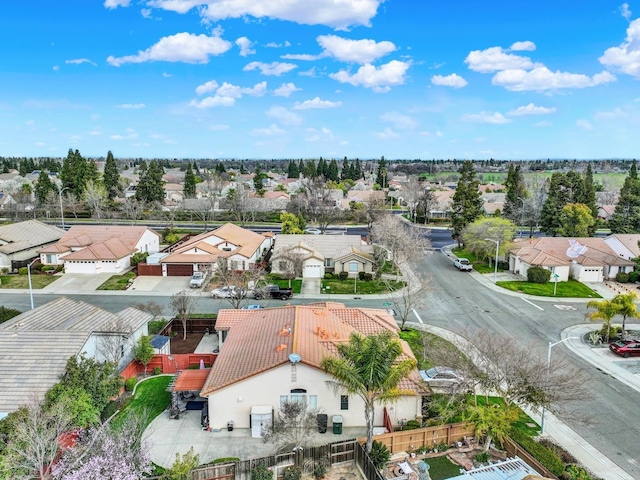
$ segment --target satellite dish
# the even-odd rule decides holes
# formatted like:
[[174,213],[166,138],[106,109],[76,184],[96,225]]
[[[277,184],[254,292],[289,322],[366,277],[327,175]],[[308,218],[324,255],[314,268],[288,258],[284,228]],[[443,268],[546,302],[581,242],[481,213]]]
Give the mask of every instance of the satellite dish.
[[298,354],[296,353],[293,353],[289,354],[289,359],[291,363],[296,363],[300,362],[301,358],[302,357]]

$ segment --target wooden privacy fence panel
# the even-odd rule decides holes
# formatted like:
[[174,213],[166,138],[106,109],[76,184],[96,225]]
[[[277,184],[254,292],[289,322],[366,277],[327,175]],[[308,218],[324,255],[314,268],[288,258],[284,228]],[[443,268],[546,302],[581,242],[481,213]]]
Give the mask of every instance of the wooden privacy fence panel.
[[547,469],[536,459],[517,443],[507,436],[503,441],[503,446],[507,453],[507,457],[514,457],[518,456],[520,458],[526,463],[545,477],[558,480],[557,477]]
[[[459,441],[463,441],[465,436],[474,436],[474,425],[471,423],[455,423],[450,424],[411,430],[399,431],[374,436],[374,440],[384,444],[390,451],[393,454],[403,451],[412,451],[424,446],[432,447],[432,446],[443,443],[451,445]],[[358,439],[363,443],[367,439]]]
[[[184,370],[190,367],[199,367],[201,358],[207,366],[212,366],[218,354],[210,354],[206,353],[198,354],[193,353],[191,354],[176,354],[172,355],[160,354],[154,356],[147,366],[147,373],[152,372],[155,367],[159,367],[164,374],[173,374],[180,370]],[[134,377],[140,374],[144,373],[144,366],[137,361],[133,361],[122,370],[121,376],[126,379]]]

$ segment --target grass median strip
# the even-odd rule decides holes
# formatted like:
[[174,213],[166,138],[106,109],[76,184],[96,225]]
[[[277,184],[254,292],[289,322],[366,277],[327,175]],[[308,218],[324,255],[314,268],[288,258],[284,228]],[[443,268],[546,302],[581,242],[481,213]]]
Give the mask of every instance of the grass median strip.
[[506,289],[536,296],[566,298],[602,298],[598,293],[582,283],[572,280],[565,282],[558,282],[554,296],[554,282],[549,282],[544,284],[525,282],[527,281],[498,281],[497,285]]

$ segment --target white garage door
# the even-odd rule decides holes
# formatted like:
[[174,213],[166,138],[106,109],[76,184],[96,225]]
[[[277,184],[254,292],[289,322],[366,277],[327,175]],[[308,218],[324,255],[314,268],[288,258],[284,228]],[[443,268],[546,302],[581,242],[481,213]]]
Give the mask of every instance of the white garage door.
[[602,268],[583,268],[580,277],[580,281],[585,282],[598,282],[602,281]]
[[322,266],[320,265],[316,265],[312,264],[310,265],[306,265],[304,266],[303,277],[306,278],[320,278],[322,275]]

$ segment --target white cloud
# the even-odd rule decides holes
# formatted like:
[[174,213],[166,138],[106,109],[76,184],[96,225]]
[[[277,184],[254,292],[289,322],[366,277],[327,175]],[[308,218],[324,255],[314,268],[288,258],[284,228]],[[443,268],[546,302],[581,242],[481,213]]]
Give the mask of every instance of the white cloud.
[[316,77],[316,69],[317,68],[313,67],[312,68],[306,71],[301,71],[297,74],[301,76],[312,77]]
[[316,97],[311,100],[306,100],[303,102],[297,102],[293,108],[298,110],[311,109],[323,109],[340,107],[343,104],[340,101],[334,102],[326,100],[322,100],[318,97]]
[[211,80],[204,83],[196,87],[195,91],[197,95],[200,95],[214,91],[219,87],[219,85],[215,80]]
[[619,7],[619,11],[620,11],[622,16],[627,20],[631,19],[632,13],[628,3],[624,3]]
[[269,18],[295,22],[306,25],[325,25],[336,29],[345,30],[352,26],[370,26],[370,21],[377,13],[378,7],[384,0],[342,0],[338,3],[334,0],[275,0],[266,1],[244,0],[150,0],[148,4],[155,7],[180,13],[185,13],[193,8],[197,8],[200,15],[209,20],[216,21],[232,18],[240,18],[250,16],[257,18]]
[[281,56],[281,58],[289,60],[308,61],[314,61],[324,57],[324,55],[320,54],[319,55],[303,54],[286,54]]
[[628,113],[620,108],[616,108],[611,111],[599,111],[594,114],[594,118],[601,120],[610,120],[628,117]]
[[246,65],[243,69],[243,71],[252,71],[258,68],[263,75],[272,76],[279,76],[285,73],[289,72],[297,67],[296,65],[289,63],[278,62],[266,63],[254,61]]
[[333,57],[340,61],[362,64],[370,63],[396,50],[396,46],[392,42],[388,41],[377,42],[370,39],[355,40],[347,39],[333,35],[323,35],[316,38],[317,41],[324,50],[324,55],[328,55]]
[[35,145],[39,147],[45,147],[47,143],[39,141],[34,143],[36,144]]
[[143,51],[139,51],[138,54],[121,57],[108,56],[107,62],[112,65],[118,67],[127,63],[140,63],[153,61],[180,62],[198,64],[203,64],[208,63],[210,55],[219,55],[228,51],[231,47],[231,43],[222,39],[218,36],[208,36],[203,34],[197,35],[184,32],[170,36],[164,37],[151,47]]
[[235,43],[240,49],[240,55],[244,57],[250,55],[255,54],[257,50],[250,48],[255,44],[248,39],[248,38],[243,36],[237,39]]
[[142,8],[140,12],[142,17],[146,19],[150,19],[151,17],[152,11],[151,9],[143,8]]
[[206,97],[199,101],[193,100],[188,105],[198,108],[227,107],[232,107],[235,103],[235,98],[231,97],[221,96],[214,96]]
[[606,50],[603,55],[599,58],[600,63],[611,69],[633,76],[640,79],[640,19],[636,19],[630,23],[626,31],[627,35],[625,41],[617,47],[612,47]]
[[584,130],[588,131],[592,131],[594,128],[593,126],[588,120],[584,119],[578,119],[576,122],[576,126]]
[[491,47],[487,49],[471,51],[464,61],[471,70],[483,73],[490,73],[502,70],[515,69],[530,69],[536,67],[530,58],[509,53],[500,47]]
[[257,128],[254,129],[250,132],[254,135],[267,136],[282,135],[286,133],[283,129],[279,128],[276,124],[272,124],[267,128],[261,128],[263,129]]
[[103,133],[99,130],[92,130],[88,132],[88,135],[93,136],[101,136],[102,134]]
[[229,127],[228,125],[220,124],[216,124],[206,127],[210,130],[215,131],[224,131],[229,129]]
[[313,142],[333,140],[334,138],[333,134],[331,130],[323,126],[320,130],[312,128],[307,129],[307,136],[303,137],[306,142]]
[[303,122],[302,118],[298,115],[292,112],[286,108],[281,106],[272,106],[265,114],[270,117],[279,120],[282,124],[289,125],[298,125]]
[[553,125],[551,122],[547,121],[540,121],[533,124],[534,127],[542,128],[554,126]]
[[270,42],[265,45],[265,47],[270,48],[275,48],[290,47],[291,45],[289,41],[285,41],[284,43],[279,43],[281,44],[274,42]]
[[300,88],[296,87],[294,83],[283,83],[281,86],[275,89],[273,95],[276,96],[289,97],[293,92],[303,90]]
[[508,70],[497,72],[492,79],[492,85],[501,86],[511,91],[536,91],[553,90],[567,88],[586,88],[612,82],[616,80],[614,76],[608,72],[604,71],[591,77],[583,74],[577,74],[565,72],[552,72],[546,67],[542,66],[529,71],[518,69]]
[[468,83],[464,78],[454,73],[447,76],[437,75],[432,76],[431,81],[434,85],[445,86],[456,88],[461,88],[467,85]]
[[537,106],[530,102],[527,106],[521,106],[516,109],[509,112],[508,111],[508,115],[514,116],[531,115],[541,115],[553,113],[556,111],[556,107],[545,107]]
[[376,132],[376,136],[381,139],[384,140],[399,138],[400,136],[399,134],[388,127],[387,127],[381,132]]
[[80,58],[78,59],[74,59],[66,60],[65,62],[66,64],[70,64],[79,65],[84,63],[88,63],[94,66],[98,65],[94,62],[88,59],[84,58]]
[[130,0],[105,0],[104,3],[104,7],[110,9],[114,9],[120,6],[124,7],[128,7],[130,3]]
[[394,60],[386,64],[376,67],[370,64],[366,64],[360,67],[354,75],[344,70],[328,75],[341,83],[348,83],[354,86],[362,86],[366,88],[370,88],[377,93],[389,91],[391,86],[400,85],[404,83],[404,76],[410,65],[410,62],[403,62]]
[[401,114],[397,112],[388,112],[381,115],[380,117],[382,120],[393,124],[395,128],[399,129],[408,130],[414,129],[416,126],[416,122],[413,118],[406,115]]
[[463,115],[462,120],[464,121],[476,123],[492,124],[496,125],[509,123],[512,121],[507,118],[502,114],[498,112],[482,112],[478,114],[467,114]]
[[126,109],[130,109],[135,110],[139,109],[143,109],[147,106],[143,103],[137,103],[135,104],[121,104],[116,106],[117,108]]
[[59,71],[59,66],[57,65],[55,65],[52,67],[53,71]]
[[138,138],[138,134],[134,129],[128,128],[127,128],[125,134],[118,134],[110,136],[110,139],[115,140],[127,140],[136,139]]
[[171,74],[164,72],[162,74],[163,77],[168,78],[172,77],[172,74]]
[[511,51],[532,51],[536,50],[536,46],[534,42],[530,41],[520,41],[512,44],[510,48]]

